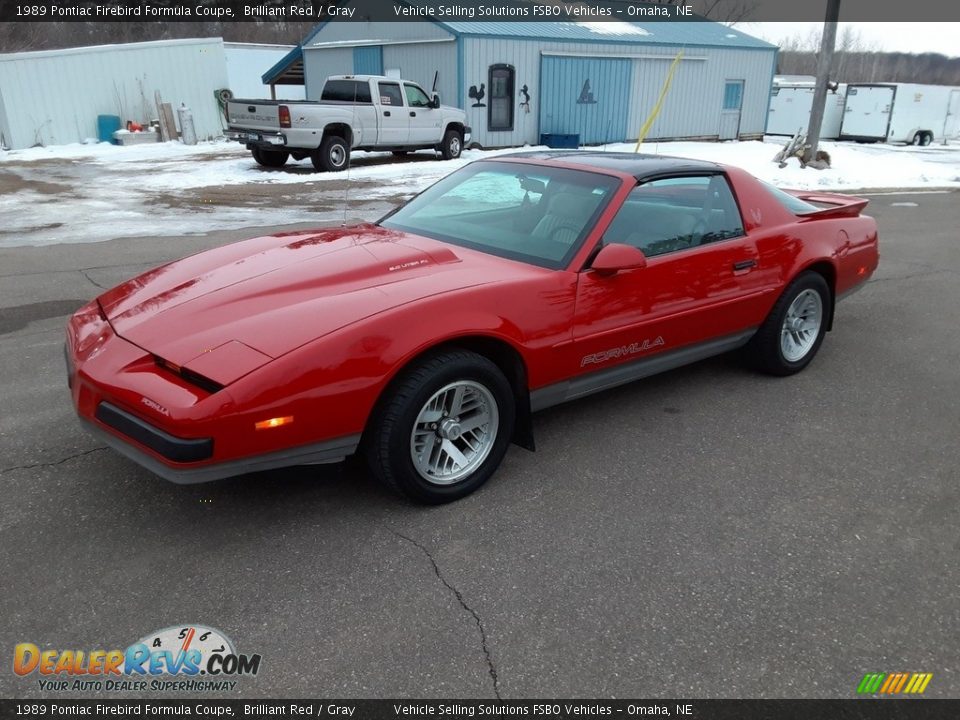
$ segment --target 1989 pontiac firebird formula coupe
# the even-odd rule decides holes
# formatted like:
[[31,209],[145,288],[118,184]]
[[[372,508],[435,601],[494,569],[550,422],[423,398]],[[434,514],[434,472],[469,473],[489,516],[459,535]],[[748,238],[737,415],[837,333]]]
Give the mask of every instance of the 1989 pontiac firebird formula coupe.
[[451,174],[375,224],[281,234],[230,244],[157,268],[104,293],[75,314],[68,324],[66,352],[72,398],[80,418],[112,447],[165,479],[187,484],[285,466],[337,461],[360,450],[377,477],[417,501],[442,504],[477,490],[495,471],[511,441],[533,450],[532,412],[739,347],[760,371],[789,376],[809,364],[834,321],[836,301],[868,280],[878,265],[877,224],[861,212],[868,201],[840,195],[780,191],[733,167],[681,159],[583,151],[522,153],[474,162]]

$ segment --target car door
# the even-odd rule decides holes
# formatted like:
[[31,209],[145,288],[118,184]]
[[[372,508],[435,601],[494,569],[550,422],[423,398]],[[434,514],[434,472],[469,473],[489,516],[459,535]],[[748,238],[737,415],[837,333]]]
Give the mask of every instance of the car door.
[[399,146],[408,144],[410,131],[410,118],[399,82],[385,81],[378,81],[377,86],[378,91],[379,127],[378,145],[385,146]]
[[606,277],[587,268],[579,274],[578,294],[573,334],[573,374],[601,371],[631,362],[639,367],[645,359],[668,353],[687,361],[723,351],[725,344],[733,346],[761,323],[767,292],[755,242],[745,232],[739,209],[724,174],[666,177],[641,184],[628,196],[603,236],[603,243],[624,243],[640,248],[647,257],[646,267],[622,271]]
[[430,100],[426,93],[418,86],[412,83],[404,83],[404,91],[410,119],[410,131],[409,142],[413,145],[430,145],[439,143],[442,138],[441,117],[439,110],[435,110],[430,107]]

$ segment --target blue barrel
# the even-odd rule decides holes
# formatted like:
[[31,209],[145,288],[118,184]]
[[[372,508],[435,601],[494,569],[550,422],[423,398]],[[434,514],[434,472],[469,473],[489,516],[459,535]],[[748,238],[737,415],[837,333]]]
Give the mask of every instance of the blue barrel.
[[98,115],[97,124],[98,139],[102,142],[114,142],[113,133],[121,128],[121,117],[113,115]]

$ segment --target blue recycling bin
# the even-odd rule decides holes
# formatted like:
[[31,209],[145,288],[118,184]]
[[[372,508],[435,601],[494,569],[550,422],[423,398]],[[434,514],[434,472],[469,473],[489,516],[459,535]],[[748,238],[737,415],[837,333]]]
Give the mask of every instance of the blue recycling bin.
[[97,136],[99,141],[104,142],[114,142],[113,133],[121,128],[121,117],[113,115],[98,115],[97,122]]

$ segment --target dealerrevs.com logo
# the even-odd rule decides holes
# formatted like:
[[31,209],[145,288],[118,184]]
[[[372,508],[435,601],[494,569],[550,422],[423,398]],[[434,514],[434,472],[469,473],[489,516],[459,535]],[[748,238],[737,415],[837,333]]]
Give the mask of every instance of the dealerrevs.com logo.
[[41,649],[37,644],[26,642],[15,645],[13,666],[14,674],[23,677],[38,676],[37,681],[41,690],[50,691],[122,692],[165,691],[229,691],[236,688],[238,676],[256,676],[262,659],[260,654],[238,654],[231,640],[218,630],[201,625],[171,626],[148,635],[125,649]]

